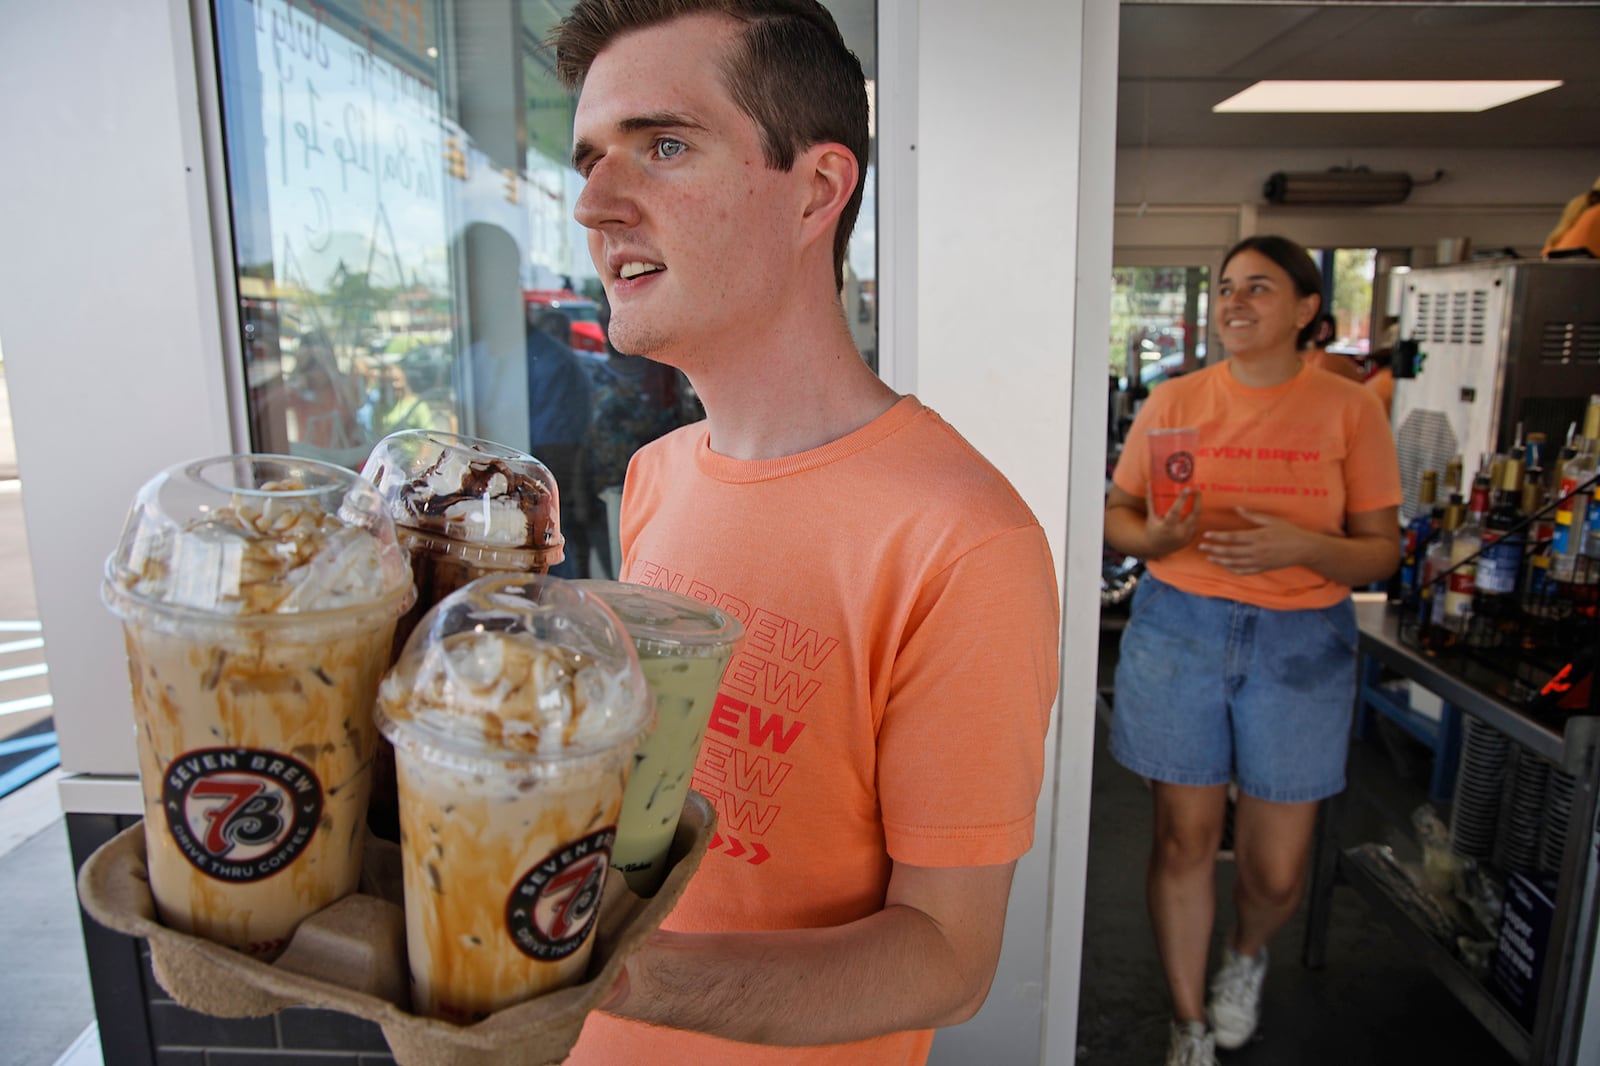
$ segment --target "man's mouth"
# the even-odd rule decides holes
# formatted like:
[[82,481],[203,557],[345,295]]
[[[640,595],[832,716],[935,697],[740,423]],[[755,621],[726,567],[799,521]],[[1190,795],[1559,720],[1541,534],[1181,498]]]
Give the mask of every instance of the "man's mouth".
[[618,271],[619,278],[623,280],[632,280],[639,277],[664,270],[664,266],[640,261],[632,261],[622,265]]

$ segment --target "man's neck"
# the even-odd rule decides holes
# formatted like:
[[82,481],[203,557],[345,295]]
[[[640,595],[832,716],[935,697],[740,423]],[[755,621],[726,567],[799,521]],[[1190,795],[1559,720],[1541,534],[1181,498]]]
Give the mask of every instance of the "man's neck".
[[900,398],[862,360],[841,317],[831,306],[761,331],[745,345],[723,353],[721,358],[700,360],[688,375],[706,409],[712,451],[729,457],[748,460],[778,458],[811,450],[853,433],[889,409]]

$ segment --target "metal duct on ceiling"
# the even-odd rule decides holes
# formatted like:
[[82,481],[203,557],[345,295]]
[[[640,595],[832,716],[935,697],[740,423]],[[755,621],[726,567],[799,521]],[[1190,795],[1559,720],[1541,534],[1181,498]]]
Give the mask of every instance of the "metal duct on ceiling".
[[1264,184],[1263,194],[1269,203],[1285,205],[1371,205],[1400,203],[1406,200],[1415,184],[1409,174],[1402,172],[1375,172],[1364,169],[1335,169],[1322,172],[1274,172]]

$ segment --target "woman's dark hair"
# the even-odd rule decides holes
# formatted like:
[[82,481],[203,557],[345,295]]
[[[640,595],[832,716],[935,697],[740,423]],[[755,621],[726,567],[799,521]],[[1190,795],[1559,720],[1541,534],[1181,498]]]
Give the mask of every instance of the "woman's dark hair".
[[1313,320],[1310,327],[1310,336],[1306,339],[1305,347],[1325,348],[1337,335],[1337,323],[1335,317],[1330,313],[1322,311]]
[[[1304,247],[1284,237],[1267,235],[1245,238],[1228,250],[1223,257],[1218,277],[1224,273],[1232,259],[1242,252],[1252,251],[1265,257],[1282,269],[1289,277],[1298,297],[1317,296],[1320,305],[1323,288],[1323,278],[1320,270]],[[1296,336],[1296,349],[1304,348],[1315,335],[1319,327],[1319,317],[1314,317]]]

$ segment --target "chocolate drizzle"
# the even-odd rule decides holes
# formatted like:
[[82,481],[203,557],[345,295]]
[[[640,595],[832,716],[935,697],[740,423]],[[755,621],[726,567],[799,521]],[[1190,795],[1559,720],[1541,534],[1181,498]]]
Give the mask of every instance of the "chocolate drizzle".
[[[524,516],[527,532],[526,547],[545,547],[560,541],[559,522],[555,512],[557,506],[551,487],[535,476],[514,470],[502,461],[491,456],[473,457],[466,463],[459,487],[449,492],[438,492],[430,480],[443,469],[450,458],[449,452],[441,454],[432,465],[411,480],[401,498],[417,529],[446,534],[451,521],[447,511],[460,503],[477,503],[486,498],[512,500]],[[494,478],[504,478],[506,487],[503,493],[494,494]]]

